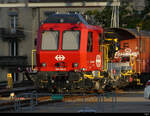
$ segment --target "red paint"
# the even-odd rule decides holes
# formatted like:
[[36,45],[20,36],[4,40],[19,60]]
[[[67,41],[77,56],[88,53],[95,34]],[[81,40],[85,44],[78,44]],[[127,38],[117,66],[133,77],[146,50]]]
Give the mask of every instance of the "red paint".
[[[85,71],[101,70],[102,68],[102,52],[99,51],[99,34],[101,34],[102,36],[103,30],[101,27],[97,26],[85,25],[81,23],[80,24],[62,23],[57,23],[55,24],[45,24],[41,25],[41,26],[38,33],[37,46],[36,58],[37,62],[37,66],[40,72],[41,71],[72,71],[76,70],[77,71],[81,71],[82,68],[86,69]],[[67,30],[79,30],[81,34],[80,37],[80,49],[78,50],[62,50],[62,40],[63,32]],[[59,36],[59,46],[58,50],[41,50],[41,46],[42,34],[43,31],[49,31],[50,29],[59,31],[60,35]],[[88,33],[88,32],[92,32],[93,34],[93,51],[91,52],[87,52]],[[78,67],[74,67],[73,64],[76,63],[78,64]],[[100,55],[100,59],[97,59],[96,61],[96,56],[99,55]],[[46,63],[46,67],[44,67],[43,68],[42,63]],[[62,62],[61,59],[61,58],[63,58]]]

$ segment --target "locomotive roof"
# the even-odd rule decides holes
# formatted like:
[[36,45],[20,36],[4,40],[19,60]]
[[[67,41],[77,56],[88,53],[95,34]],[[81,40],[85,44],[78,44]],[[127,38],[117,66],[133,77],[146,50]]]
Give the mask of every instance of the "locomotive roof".
[[133,34],[134,34],[137,38],[140,34],[141,36],[150,37],[150,32],[149,31],[141,30],[139,34],[136,29],[125,29],[128,31]]
[[[87,27],[85,28],[92,29],[101,30],[101,27],[99,26],[93,25],[89,25],[86,21],[80,14],[70,13],[68,14],[53,14],[49,15],[49,17],[44,21],[43,22],[44,24],[49,23],[47,24],[52,24],[59,23],[57,24],[62,23],[67,23],[76,24],[80,24],[81,23],[85,25],[83,26],[82,24],[82,27]],[[73,24],[72,26],[74,26]]]
[[46,23],[78,23],[82,22],[83,24],[88,25],[88,24],[80,14],[76,14],[72,13],[73,14],[53,14],[49,15],[49,17],[43,22]]
[[136,29],[122,28],[108,28],[110,29],[106,29],[106,33],[108,31],[112,31],[116,33],[119,37],[121,39],[130,39],[139,38],[139,36],[145,37],[149,37],[150,39],[150,32],[148,31],[141,30],[139,34]]

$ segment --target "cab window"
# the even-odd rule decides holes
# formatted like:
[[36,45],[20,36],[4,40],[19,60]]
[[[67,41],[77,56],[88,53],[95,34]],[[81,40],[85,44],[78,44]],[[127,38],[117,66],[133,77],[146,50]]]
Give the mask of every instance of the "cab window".
[[88,37],[87,48],[87,52],[92,52],[93,50],[93,33],[92,32],[88,32]]
[[62,46],[62,50],[79,50],[80,46],[80,31],[64,31],[63,33]]
[[57,31],[44,31],[42,34],[42,42],[41,49],[44,50],[57,50],[58,49],[59,39],[59,32]]

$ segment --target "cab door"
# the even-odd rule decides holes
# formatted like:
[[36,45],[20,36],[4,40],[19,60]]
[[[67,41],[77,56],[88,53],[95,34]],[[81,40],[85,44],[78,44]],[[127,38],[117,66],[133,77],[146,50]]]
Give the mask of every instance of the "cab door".
[[94,43],[95,40],[94,35],[95,37],[95,33],[91,31],[88,32],[87,45],[87,67],[89,71],[92,70],[96,69],[95,68],[96,56],[95,49],[94,45],[95,47],[95,41]]

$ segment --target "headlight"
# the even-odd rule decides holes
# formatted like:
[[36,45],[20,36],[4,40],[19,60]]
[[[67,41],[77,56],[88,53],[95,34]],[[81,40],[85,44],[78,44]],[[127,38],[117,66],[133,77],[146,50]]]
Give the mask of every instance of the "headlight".
[[86,68],[82,68],[79,70],[83,71],[86,71]]
[[69,84],[69,82],[70,81],[66,80],[66,83]]
[[78,67],[78,63],[73,63],[73,67]]
[[51,79],[51,83],[54,83],[56,81],[52,80]]
[[42,66],[45,67],[46,67],[46,63],[42,63]]

